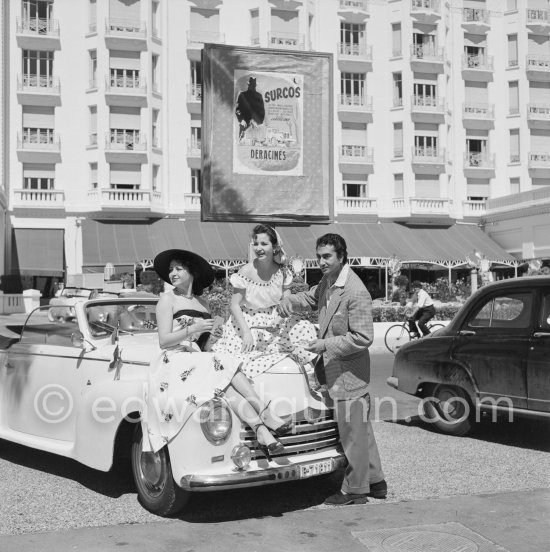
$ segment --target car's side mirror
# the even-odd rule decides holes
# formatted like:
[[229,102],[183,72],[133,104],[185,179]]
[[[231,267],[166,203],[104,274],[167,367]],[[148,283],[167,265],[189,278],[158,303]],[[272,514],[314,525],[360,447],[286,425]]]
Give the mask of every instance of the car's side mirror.
[[84,336],[80,331],[76,331],[71,334],[71,342],[74,347],[78,348],[87,349],[87,345],[91,351],[96,350],[96,348],[94,345],[84,338]]

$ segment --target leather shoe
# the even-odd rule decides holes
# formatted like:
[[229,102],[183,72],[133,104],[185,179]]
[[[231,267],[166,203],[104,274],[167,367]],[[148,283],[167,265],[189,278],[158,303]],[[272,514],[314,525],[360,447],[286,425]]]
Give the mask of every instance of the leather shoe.
[[329,496],[324,502],[324,504],[329,505],[338,506],[342,505],[359,504],[363,504],[368,502],[367,494],[345,494],[339,491],[333,495]]
[[387,484],[385,480],[381,480],[380,482],[370,484],[370,490],[367,496],[378,499],[385,499],[387,495]]

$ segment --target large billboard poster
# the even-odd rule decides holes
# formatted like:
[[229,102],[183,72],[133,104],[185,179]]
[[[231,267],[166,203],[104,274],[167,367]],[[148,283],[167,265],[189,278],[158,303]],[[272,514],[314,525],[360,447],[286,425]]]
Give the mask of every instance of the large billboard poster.
[[327,222],[332,221],[332,59],[331,54],[273,50],[206,44],[203,53],[202,158],[202,220],[251,220]]

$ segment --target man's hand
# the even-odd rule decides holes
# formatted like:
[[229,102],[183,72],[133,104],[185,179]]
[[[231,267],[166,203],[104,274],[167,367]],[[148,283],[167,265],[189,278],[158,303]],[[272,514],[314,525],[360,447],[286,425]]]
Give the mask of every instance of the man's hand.
[[308,351],[319,355],[325,352],[326,348],[324,340],[320,339],[318,339],[310,342],[309,343],[304,349]]
[[289,297],[283,297],[277,308],[278,313],[282,316],[287,317],[291,316],[294,312],[294,308],[292,303]]

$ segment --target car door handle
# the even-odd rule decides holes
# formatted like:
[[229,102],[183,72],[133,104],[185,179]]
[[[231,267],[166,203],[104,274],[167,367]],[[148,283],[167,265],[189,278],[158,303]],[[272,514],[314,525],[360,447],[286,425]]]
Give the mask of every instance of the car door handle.
[[538,338],[543,338],[545,337],[550,338],[550,333],[548,332],[535,332],[533,335],[533,337]]
[[475,331],[467,330],[460,330],[458,333],[459,335],[464,336],[475,336],[476,334],[476,332]]

